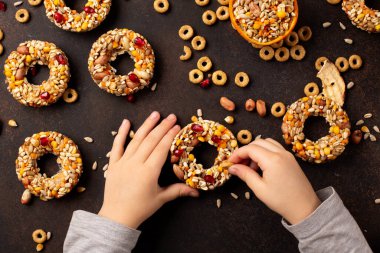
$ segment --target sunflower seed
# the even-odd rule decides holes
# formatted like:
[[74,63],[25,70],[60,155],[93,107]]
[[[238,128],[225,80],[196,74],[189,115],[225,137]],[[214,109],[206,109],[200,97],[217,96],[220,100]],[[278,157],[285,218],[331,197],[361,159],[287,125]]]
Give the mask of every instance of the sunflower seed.
[[231,195],[234,199],[238,199],[239,198],[237,194],[233,193],[231,193]]
[[365,133],[364,136],[364,140],[367,140],[370,135],[370,133]]
[[117,132],[115,131],[111,131],[111,135],[114,136],[118,135],[117,134]]
[[104,165],[102,170],[105,171],[109,170],[108,169],[108,164],[107,164],[105,165]]
[[371,118],[373,116],[372,113],[368,113],[363,116],[363,117],[367,119]]
[[323,28],[327,28],[331,26],[331,22],[325,22],[322,24]]
[[110,150],[106,155],[107,158],[110,158],[111,152]]
[[216,204],[218,209],[219,208],[221,207],[221,199],[217,199]]
[[375,142],[377,140],[375,136],[371,134],[370,135],[369,137],[372,142]]
[[374,126],[373,127],[374,131],[378,133],[380,133],[380,130],[378,126],[376,125]]
[[375,204],[380,204],[380,198],[376,199],[375,200]]
[[84,187],[78,187],[77,190],[78,193],[81,193],[85,191],[87,189]]
[[250,192],[245,192],[245,197],[248,201],[250,198]]
[[132,130],[130,130],[129,136],[132,140],[134,138],[135,132]]
[[197,115],[198,117],[202,117],[203,115],[203,114],[201,109],[197,109]]
[[92,166],[92,170],[96,170],[97,168],[97,161],[95,161]]
[[16,121],[12,119],[8,121],[8,125],[12,127],[17,127],[18,125]]
[[157,83],[154,83],[151,87],[151,91],[155,91],[157,87]]
[[93,141],[94,140],[90,137],[84,137],[84,140],[89,143],[92,143]]
[[339,22],[339,24],[342,30],[346,30],[346,27],[343,23]]
[[23,4],[23,1],[18,1],[14,3],[14,5],[15,7],[19,6]]
[[51,236],[51,232],[49,232],[51,231],[47,232],[46,237],[47,240],[50,240]]
[[358,126],[364,124],[364,120],[361,119],[356,122],[356,126]]
[[351,89],[354,85],[354,81],[353,83],[352,81],[347,84],[347,89]]
[[348,44],[353,44],[353,40],[349,38],[347,38],[343,40]]

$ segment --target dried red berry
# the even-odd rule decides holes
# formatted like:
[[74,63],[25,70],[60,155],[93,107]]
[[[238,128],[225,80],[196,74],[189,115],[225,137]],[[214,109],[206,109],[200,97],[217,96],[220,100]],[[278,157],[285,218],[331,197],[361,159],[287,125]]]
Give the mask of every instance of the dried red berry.
[[127,101],[131,103],[135,102],[136,100],[134,95],[131,94],[127,96]]
[[92,7],[86,6],[84,9],[84,10],[87,14],[91,14],[95,12],[95,11]]
[[30,67],[28,71],[28,74],[29,72],[32,77],[33,77],[37,75],[38,71],[36,67]]
[[47,146],[49,144],[49,140],[48,137],[41,137],[40,140],[41,145],[43,146]]
[[135,83],[139,83],[140,81],[137,75],[133,73],[130,73],[128,76],[131,81]]
[[204,88],[208,88],[210,85],[211,84],[210,79],[206,79],[204,80],[200,83],[200,87]]
[[178,149],[174,151],[174,155],[178,157],[179,157],[183,154],[184,150],[180,149]]
[[197,124],[193,124],[191,127],[191,129],[195,132],[203,132],[203,130],[204,130],[202,126]]
[[208,183],[209,183],[213,184],[215,181],[214,177],[210,175],[206,175],[205,177],[204,175],[204,180]]
[[2,1],[0,1],[0,11],[1,11],[5,12],[7,7],[6,3]]
[[61,13],[57,12],[55,13],[54,14],[54,20],[58,23],[62,23],[64,21],[64,17]]
[[219,143],[221,141],[220,137],[219,137],[215,135],[214,134],[211,138],[211,140],[215,143]]
[[55,56],[57,57],[55,57],[59,64],[63,65],[67,64],[67,60],[66,60],[65,56],[64,56],[61,54],[57,55]]
[[138,47],[143,47],[145,45],[145,41],[141,38],[140,37],[136,37],[134,41],[134,44]]
[[40,94],[40,98],[44,100],[48,100],[50,98],[50,94],[47,92],[43,92]]

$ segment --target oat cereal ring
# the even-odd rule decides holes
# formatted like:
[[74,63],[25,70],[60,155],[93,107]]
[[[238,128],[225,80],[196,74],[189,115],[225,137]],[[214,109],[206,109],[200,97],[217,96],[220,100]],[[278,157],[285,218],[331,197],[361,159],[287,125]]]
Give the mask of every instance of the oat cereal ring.
[[[148,87],[154,73],[155,57],[154,51],[148,41],[140,34],[128,29],[114,29],[104,34],[93,44],[88,61],[88,68],[93,79],[98,86],[109,93],[119,96],[126,96],[134,93],[146,87]],[[125,54],[128,53],[134,61],[134,70],[129,72],[127,75],[117,75],[117,70],[109,63],[116,59],[119,55]]]
[[0,41],[4,38],[4,34],[1,28],[0,30]]
[[205,72],[209,71],[212,67],[212,63],[209,57],[205,56],[203,57],[202,57],[198,60],[197,64],[197,68],[203,72]]
[[194,34],[194,32],[193,28],[189,25],[183,25],[179,30],[178,35],[179,33],[179,37],[183,40],[188,40],[192,38]]
[[195,3],[199,6],[205,6],[209,4],[210,0],[195,0]]
[[252,133],[248,130],[240,130],[237,135],[237,139],[242,145],[246,145],[250,143],[252,140]]
[[270,48],[271,46],[274,50],[275,49],[279,48],[283,46],[284,40],[280,40],[280,41],[270,45]]
[[15,16],[16,20],[21,23],[25,23],[29,21],[30,15],[27,9],[20,9],[16,12]]
[[168,0],[154,0],[153,6],[154,6],[155,11],[162,14],[163,13],[167,12],[169,9],[169,4]]
[[[322,163],[327,161],[336,159],[344,150],[349,141],[350,131],[350,122],[347,113],[337,104],[332,100],[322,95],[306,97],[300,99],[287,108],[288,110],[283,119],[283,123],[281,128],[283,133],[283,137],[286,143],[293,145],[293,150],[296,154],[299,157],[306,161],[317,163]],[[329,134],[321,138],[316,141],[312,141],[306,138],[303,132],[305,122],[309,116],[323,116],[330,125]]]
[[229,0],[218,0],[218,3],[221,5],[229,5]]
[[228,20],[229,18],[229,11],[227,6],[221,6],[217,9],[216,14],[217,18],[222,21]]
[[43,244],[47,239],[47,235],[45,231],[41,229],[39,229],[35,230],[32,234],[32,237],[34,242],[40,244],[38,243]]
[[204,75],[203,72],[198,69],[194,69],[189,72],[189,78],[190,82],[195,83],[193,84],[197,84],[199,83],[204,79]]
[[50,21],[52,22],[61,29],[73,32],[84,32],[89,31],[95,28],[101,24],[105,19],[109,12],[111,7],[111,0],[90,0],[86,3],[84,8],[82,12],[78,12],[67,7],[64,0],[45,0],[44,5],[46,10],[46,14]]
[[64,92],[63,96],[63,100],[67,103],[73,103],[77,100],[78,96],[78,94],[76,90],[71,88],[69,88]]
[[264,47],[264,46],[253,43],[249,43],[251,44],[253,48],[260,49]]
[[271,110],[271,114],[275,117],[281,117],[285,114],[286,110],[286,106],[281,102],[276,102],[276,103],[272,105]]
[[274,49],[272,47],[268,46],[265,46],[261,48],[259,54],[261,59],[266,60],[264,61],[268,61],[272,59],[273,59],[274,55]]
[[298,36],[300,40],[305,42],[310,40],[312,36],[312,31],[310,27],[308,26],[305,26],[301,27],[298,31]]
[[276,49],[275,54],[275,59],[279,62],[284,62],[288,60],[289,58],[289,51],[286,47],[283,47]]
[[215,24],[215,23],[217,19],[217,17],[214,11],[210,10],[206,10],[202,15],[202,21],[207,25],[211,25]]
[[340,72],[344,72],[348,70],[349,66],[349,64],[348,60],[344,57],[338,57],[335,62],[335,66],[337,67]]
[[323,56],[321,57],[320,57],[316,60],[315,65],[316,70],[317,70],[319,71],[322,67],[325,61],[329,60],[327,59],[329,58]]
[[301,60],[305,57],[306,53],[306,52],[305,48],[301,45],[296,45],[292,47],[291,46],[290,53],[291,57],[295,60],[301,61],[299,60]]
[[[49,131],[47,132],[41,132],[26,138],[24,143],[19,149],[19,155],[16,161],[16,171],[19,181],[21,181],[25,188],[30,190],[30,192],[44,201],[56,198],[60,198],[71,191],[75,186],[77,184],[82,173],[83,166],[81,156],[77,146],[72,140],[60,133]],[[60,170],[54,175],[48,178],[45,173],[41,174],[38,165],[37,160],[48,152],[58,157],[57,160]]]
[[289,36],[288,35],[285,39],[286,46],[287,45],[290,47],[292,47],[298,44],[299,40],[298,34],[294,31],[290,33]]
[[247,74],[244,72],[238,72],[235,77],[235,84],[240,87],[246,87],[248,84],[250,80],[248,74]]
[[190,59],[192,55],[192,51],[191,51],[190,47],[186,46],[184,46],[184,54],[180,56],[180,60],[183,61],[185,61]]
[[318,85],[315,82],[311,82],[309,83],[305,86],[304,91],[305,95],[309,97],[310,96],[315,96],[319,94],[320,93]]
[[0,44],[0,57],[3,53],[4,49],[1,43]]
[[[57,48],[55,44],[47,42],[33,40],[21,43],[18,47],[16,51],[11,52],[6,61],[4,67],[4,74],[6,77],[6,82],[8,85],[8,90],[17,101],[27,106],[37,107],[46,106],[56,102],[63,94],[67,87],[70,77],[70,72],[67,57],[61,49]],[[43,81],[41,85],[30,84],[26,76],[29,69],[37,65],[47,65],[50,70],[50,75],[48,80]]]
[[[212,190],[219,186],[222,186],[230,177],[228,169],[232,164],[228,160],[231,155],[238,147],[237,141],[231,131],[224,126],[216,122],[208,120],[200,120],[195,122],[191,123],[186,126],[178,133],[173,142],[170,149],[171,155],[171,163],[173,163],[173,170],[178,178],[185,181],[188,186],[198,189],[207,190]],[[192,152],[196,147],[200,143],[207,143],[217,148],[218,154],[215,160],[214,165],[210,168],[204,168],[202,164],[197,163],[197,159]]]
[[221,70],[219,70],[215,71],[212,75],[212,81],[215,85],[220,86],[221,86],[225,85],[227,81],[227,77],[226,73]]
[[192,39],[191,44],[194,50],[200,51],[204,49],[206,46],[206,41],[204,37],[197,35],[199,36],[196,36]]
[[37,6],[41,4],[42,2],[42,0],[28,0],[28,3],[32,6]]
[[342,4],[342,8],[346,13],[351,21],[353,25],[357,27],[370,33],[380,33],[380,10],[371,9],[365,4],[365,0],[343,0]]
[[362,58],[358,55],[351,55],[349,58],[349,64],[351,68],[356,70],[357,69],[361,68],[362,64]]

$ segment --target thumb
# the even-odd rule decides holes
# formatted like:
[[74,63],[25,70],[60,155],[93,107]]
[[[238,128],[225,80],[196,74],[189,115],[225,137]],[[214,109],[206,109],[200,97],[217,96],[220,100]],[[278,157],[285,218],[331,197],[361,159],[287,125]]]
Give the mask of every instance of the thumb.
[[199,196],[199,192],[195,189],[183,183],[177,183],[164,188],[163,188],[161,193],[160,193],[162,200],[163,198],[164,203],[171,201],[179,197],[186,197],[188,196],[193,197],[197,197]]
[[263,182],[261,176],[253,169],[245,165],[241,164],[234,164],[229,168],[229,172],[233,175],[237,176],[238,177],[246,183],[251,190],[255,192],[262,186]]

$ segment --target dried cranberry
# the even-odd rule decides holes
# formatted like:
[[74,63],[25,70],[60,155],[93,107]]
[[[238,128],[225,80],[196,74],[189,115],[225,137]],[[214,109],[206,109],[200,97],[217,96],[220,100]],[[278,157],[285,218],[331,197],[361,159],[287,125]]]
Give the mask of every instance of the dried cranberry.
[[204,175],[204,180],[208,183],[209,183],[213,184],[215,181],[214,177],[210,175],[206,175],[205,177]]
[[92,7],[86,6],[84,9],[84,10],[87,14],[91,14],[95,12],[95,11]]
[[203,130],[204,130],[202,126],[197,124],[193,124],[191,127],[191,129],[195,132],[203,132]]
[[2,1],[0,1],[0,11],[1,11],[5,12],[7,7],[6,3]]
[[211,140],[215,143],[219,143],[221,141],[220,137],[219,137],[215,135],[214,134],[211,138]]
[[40,98],[44,100],[48,100],[50,98],[50,94],[48,92],[44,92],[40,94]]
[[179,157],[183,154],[184,150],[180,149],[178,149],[174,151],[174,155],[178,157]]
[[208,88],[210,85],[210,79],[206,79],[204,80],[200,83],[200,87],[204,88]]
[[143,47],[145,45],[145,41],[141,38],[140,37],[136,37],[134,41],[134,44],[138,47]]
[[41,145],[43,146],[47,146],[49,144],[49,140],[48,137],[41,137],[40,140]]
[[139,83],[140,81],[137,75],[133,73],[130,73],[128,76],[131,81],[135,83]]
[[28,71],[28,74],[29,72],[31,76],[34,77],[37,75],[38,71],[36,67],[30,67]]
[[57,12],[55,13],[54,14],[54,20],[58,23],[62,23],[64,21],[64,17],[61,13]]
[[127,101],[131,103],[135,102],[136,100],[134,95],[131,94],[127,96]]
[[61,54],[60,54],[55,57],[59,64],[63,65],[67,64],[67,61],[65,57]]

